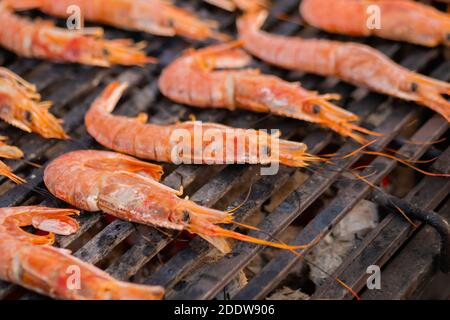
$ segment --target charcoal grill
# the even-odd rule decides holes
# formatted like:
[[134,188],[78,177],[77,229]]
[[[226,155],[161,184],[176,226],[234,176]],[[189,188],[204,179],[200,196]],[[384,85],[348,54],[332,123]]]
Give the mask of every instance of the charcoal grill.
[[[114,80],[129,81],[130,89],[116,112],[132,116],[142,111],[150,113],[150,122],[167,123],[187,119],[190,114],[203,121],[215,121],[239,127],[278,128],[291,139],[305,142],[312,153],[335,152],[345,154],[357,148],[358,144],[338,137],[329,131],[303,122],[241,111],[203,110],[175,104],[162,97],[157,88],[157,78],[162,68],[192,44],[182,39],[165,39],[143,34],[107,29],[108,36],[149,40],[149,54],[160,58],[161,66],[103,69],[71,65],[60,65],[41,61],[18,58],[6,51],[0,49],[0,62],[36,85],[45,98],[54,102],[53,112],[63,119],[73,141],[48,141],[34,135],[25,134],[2,123],[2,132],[11,138],[11,143],[22,148],[28,160],[44,165],[59,155],[74,149],[101,148],[86,132],[82,119],[90,104],[108,82]],[[79,218],[81,229],[76,235],[57,238],[58,245],[73,250],[75,256],[100,267],[118,279],[165,286],[168,299],[263,299],[279,286],[295,266],[307,259],[307,250],[300,256],[280,251],[273,253],[256,274],[248,275],[248,282],[231,295],[229,285],[240,272],[269,248],[237,242],[232,253],[224,257],[214,255],[214,249],[201,239],[118,220],[109,220],[101,213],[84,213]],[[391,181],[407,171],[398,169],[402,165],[385,158],[359,155],[314,167],[314,171],[282,167],[276,176],[259,176],[257,167],[232,165],[208,167],[189,165],[165,165],[166,173],[162,183],[177,189],[182,185],[191,199],[204,205],[223,209],[237,206],[247,197],[249,180],[252,186],[247,200],[236,212],[238,222],[252,218],[258,210],[262,212],[259,227],[264,233],[254,233],[259,237],[270,239],[279,237],[293,225],[300,226],[293,242],[304,244],[322,238],[362,199],[378,203],[383,201],[366,183],[342,177],[348,168],[371,160],[371,166],[360,173],[373,183]],[[355,290],[363,299],[448,298],[450,278],[439,270],[440,236],[430,225],[418,223],[416,229],[395,209],[386,207],[383,219],[350,253],[330,278],[320,285],[307,289],[312,298],[352,299],[352,295],[332,278],[337,277]],[[423,108],[352,86],[334,79],[278,69],[256,61],[263,70],[293,81],[301,81],[304,86],[324,92],[339,92],[344,98],[340,104],[360,116],[364,125],[385,134],[373,148],[378,151],[385,147],[396,148],[402,155],[412,159],[438,158],[433,164],[423,165],[426,170],[447,173],[450,166],[450,147],[447,140],[430,145],[448,134],[449,125],[443,118]],[[449,52],[441,48],[430,49],[378,39],[354,39],[326,34],[300,23],[297,0],[276,0],[265,29],[274,33],[365,42],[381,50],[406,67],[446,81],[450,78]],[[43,183],[43,169],[18,161],[8,162],[16,173],[27,179],[27,185],[16,186],[2,177],[0,207],[34,204],[64,206],[46,192]],[[435,212],[448,219],[450,212],[450,179],[413,174],[415,183],[400,195],[393,189],[392,194],[402,203]],[[224,31],[235,33],[234,23],[236,16],[198,1],[178,1],[178,5],[191,8],[202,15],[220,21]],[[43,297],[8,283],[0,282],[0,299],[35,299]],[[305,176],[304,182],[282,197],[272,211],[263,210],[268,202],[274,199],[297,171]],[[378,264],[382,269],[382,290],[366,290],[366,267]],[[281,13],[288,14],[289,19],[275,19]],[[420,141],[424,144],[409,144],[408,140]],[[440,284],[443,290],[433,290]]]

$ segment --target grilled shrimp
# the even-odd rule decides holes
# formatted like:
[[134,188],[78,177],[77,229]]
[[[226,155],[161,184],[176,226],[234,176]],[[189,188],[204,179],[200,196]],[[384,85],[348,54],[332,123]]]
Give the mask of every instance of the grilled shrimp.
[[52,194],[78,208],[92,212],[101,210],[120,219],[176,230],[186,230],[202,237],[225,254],[231,250],[226,238],[233,238],[238,240],[290,250],[303,248],[306,246],[292,246],[275,243],[248,236],[216,226],[221,223],[228,224],[233,223],[233,214],[200,206],[189,200],[180,198],[181,192],[172,189],[158,182],[162,174],[162,170],[160,166],[136,160],[135,158],[112,152],[87,150],[68,153],[59,157],[49,164],[44,173],[44,181],[47,187]]
[[[189,121],[171,125],[159,125],[146,123],[147,118],[144,113],[135,118],[129,118],[121,116],[115,116],[111,114],[127,85],[116,82],[110,84],[103,93],[92,105],[85,118],[86,129],[101,144],[110,149],[142,158],[164,162],[177,162],[203,164],[232,163],[259,163],[280,162],[286,165],[301,167],[306,166],[309,161],[320,161],[320,159],[306,153],[306,144],[278,139],[276,135],[270,135],[261,131],[231,128],[220,124]],[[207,151],[214,142],[220,150],[215,154]],[[183,136],[177,137],[177,132],[186,132],[189,139]],[[243,141],[246,145],[240,150],[237,141]],[[201,151],[195,148],[195,143],[200,140]],[[254,140],[256,148],[249,147]],[[223,139],[220,144],[215,137]],[[174,150],[178,145],[179,151]],[[260,151],[268,153],[263,155]]]
[[[261,74],[257,69],[235,69],[247,66],[251,62],[251,57],[243,51],[235,47],[239,42],[225,44],[212,46],[196,51],[191,51],[176,60],[163,71],[159,81],[159,88],[164,95],[177,102],[204,108],[210,107],[234,109],[239,108],[257,112],[266,112],[316,123],[332,129],[342,135],[351,137],[360,142],[365,142],[365,138],[356,132],[376,134],[351,123],[358,120],[357,116],[329,102],[329,100],[340,98],[334,94],[320,95],[302,88],[299,83],[289,83],[275,76]],[[215,69],[229,69],[227,70],[213,70]]]
[[60,17],[68,17],[67,11],[69,7],[75,5],[79,7],[83,15],[83,18],[89,21],[98,22],[124,29],[136,31],[142,31],[161,36],[172,36],[179,35],[198,40],[203,40],[209,38],[216,38],[223,39],[225,35],[219,34],[216,30],[218,26],[217,22],[210,20],[202,20],[191,13],[185,10],[178,8],[169,1],[165,0],[61,0],[57,1],[51,0],[7,0],[8,4],[13,8],[17,10],[37,8],[48,14]]
[[369,46],[350,42],[342,42],[313,39],[305,39],[276,35],[272,35],[260,30],[267,16],[266,10],[258,13],[250,13],[239,19],[238,26],[240,37],[245,47],[250,53],[267,62],[286,69],[301,70],[325,76],[334,76],[356,85],[363,85],[375,91],[424,105],[437,112],[450,121],[450,102],[443,96],[450,95],[450,84],[411,71],[397,64],[377,50]]
[[0,118],[6,122],[18,128],[27,132],[35,132],[46,138],[50,138],[67,139],[68,137],[61,126],[60,121],[51,114],[48,110],[51,105],[51,102],[41,102],[40,96],[37,92],[36,87],[26,81],[7,69],[0,67]]
[[70,30],[56,27],[51,21],[43,21],[33,22],[28,19],[15,15],[3,0],[0,4],[0,45],[23,57],[47,59],[59,62],[71,62],[106,67],[116,64],[129,65],[142,65],[156,60],[146,56],[143,51],[144,43],[135,44],[130,40],[125,39],[115,40],[107,40],[103,38],[103,30],[100,28],[87,28],[80,30]]
[[[118,281],[113,278],[103,271],[72,256],[69,250],[57,248],[50,245],[54,243],[54,234],[67,235],[75,233],[79,229],[77,221],[69,216],[78,214],[78,210],[68,209],[58,209],[35,206],[27,207],[13,207],[0,209],[0,274],[0,279],[11,282],[37,292],[54,298],[83,300],[126,299],[162,299],[164,292],[163,288],[139,285]],[[49,233],[46,235],[36,235],[26,232],[21,228],[31,226]],[[74,278],[79,275],[79,279]]]
[[254,11],[269,7],[268,6],[268,0],[203,0],[206,2],[221,8],[228,11],[234,11],[238,9],[245,12],[250,11]]
[[[426,46],[433,47],[441,44],[450,45],[450,15],[425,4],[409,0],[374,0],[370,1],[348,0],[302,0],[300,10],[303,17],[309,24],[330,32],[346,34],[352,36],[376,36],[388,39],[404,41]],[[380,28],[373,27],[368,23],[371,5],[380,9]]]

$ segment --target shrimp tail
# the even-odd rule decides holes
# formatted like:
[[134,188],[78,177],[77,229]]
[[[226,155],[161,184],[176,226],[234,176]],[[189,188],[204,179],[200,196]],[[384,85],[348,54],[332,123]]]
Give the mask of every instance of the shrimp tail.
[[12,173],[11,168],[7,166],[4,162],[0,161],[0,175],[8,178],[12,181],[17,184],[22,184],[26,182],[24,179]]
[[37,229],[51,233],[67,236],[75,233],[78,231],[79,227],[78,221],[70,217],[72,215],[78,215],[80,211],[73,209],[54,209],[52,208],[40,209],[39,208],[32,212],[31,224]]
[[413,74],[412,78],[410,79],[411,83],[412,93],[413,100],[430,108],[443,116],[446,120],[450,122],[450,101],[447,100],[450,95],[450,84],[446,82],[441,81],[417,74]]
[[110,83],[98,98],[96,99],[92,105],[92,108],[101,112],[110,113],[113,111],[122,96],[128,87],[128,83],[126,82],[121,83],[117,81],[113,81],[115,82]]

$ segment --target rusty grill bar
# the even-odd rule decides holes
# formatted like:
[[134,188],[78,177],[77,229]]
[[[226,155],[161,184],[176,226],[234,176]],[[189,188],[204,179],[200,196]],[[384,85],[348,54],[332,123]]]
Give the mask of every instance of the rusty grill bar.
[[[238,127],[279,128],[286,137],[305,142],[313,154],[332,149],[344,155],[359,147],[354,142],[345,141],[328,131],[303,122],[241,111],[205,110],[186,107],[172,103],[158,93],[157,80],[160,70],[191,44],[181,39],[167,39],[109,29],[107,35],[118,37],[132,37],[149,40],[149,54],[159,57],[161,65],[142,68],[122,68],[101,69],[71,65],[59,65],[35,60],[19,59],[0,49],[0,62],[36,85],[45,98],[54,102],[53,112],[64,119],[66,129],[74,139],[68,142],[44,140],[34,135],[27,135],[1,123],[2,134],[11,137],[11,143],[22,148],[29,160],[44,165],[59,155],[74,149],[100,148],[86,132],[83,123],[84,115],[90,104],[106,84],[113,80],[129,81],[130,89],[117,110],[119,114],[134,115],[140,112],[148,112],[152,123],[167,123],[186,119],[192,112],[198,120],[219,122]],[[108,222],[102,214],[85,213],[79,218],[81,230],[75,235],[57,238],[59,246],[73,249],[75,256],[101,267],[118,279],[136,281],[136,275],[146,268],[152,272],[138,276],[140,282],[161,285],[167,288],[167,299],[211,299],[219,295],[241,270],[266,248],[245,243],[236,243],[232,254],[210,260],[213,248],[200,238],[177,241],[182,235],[118,220]],[[298,170],[308,175],[305,181],[283,199],[273,211],[265,215],[258,227],[268,235],[257,233],[262,238],[277,237],[294,222],[303,226],[293,242],[303,244],[322,238],[362,199],[376,201],[368,185],[360,181],[345,181],[341,174],[364,157],[359,155],[321,166],[314,175],[305,170],[282,167],[276,176],[258,176],[256,168],[249,166],[179,166],[165,165],[166,173],[163,183],[174,188],[183,187],[194,201],[207,206],[217,206],[221,209],[241,204],[248,191],[241,189],[250,175],[252,181],[251,194],[236,213],[238,222],[248,218],[275,196]],[[429,226],[421,225],[415,230],[396,210],[390,210],[380,223],[344,261],[334,274],[367,299],[416,297],[436,274],[448,283],[450,278],[438,274],[436,257],[439,252],[439,237]],[[450,166],[450,148],[447,141],[433,146],[427,144],[448,135],[449,125],[443,118],[425,109],[337,81],[297,72],[288,72],[257,62],[263,70],[290,80],[300,80],[305,87],[326,92],[339,92],[344,98],[340,104],[360,116],[364,124],[384,134],[373,148],[380,151],[387,146],[398,146],[400,154],[415,160],[431,155],[439,157],[428,170],[447,173]],[[450,80],[450,62],[444,48],[428,49],[376,39],[351,39],[366,42],[381,50],[406,67],[446,81]],[[42,168],[34,168],[20,161],[9,162],[16,173],[27,178],[28,184],[17,187],[1,177],[0,207],[29,204],[64,205],[44,191]],[[295,265],[304,259],[309,250],[305,250],[300,257],[281,250],[230,299],[263,299],[275,289]],[[421,176],[403,200],[427,210],[437,210],[442,216],[449,218],[450,179]],[[280,0],[273,5],[270,19],[265,28],[271,32],[288,35],[328,37],[348,40],[348,38],[328,35],[312,28],[274,19],[280,13],[288,13],[292,21],[299,21],[297,0]],[[236,16],[197,1],[179,1],[180,5],[192,8],[204,16],[221,21],[222,30],[233,31]],[[377,184],[391,174],[400,164],[378,156],[361,175],[370,174],[375,167],[377,172],[367,179]],[[331,278],[311,292],[313,298],[352,298],[349,292]],[[382,265],[385,285],[382,290],[364,290],[367,265]],[[9,283],[0,282],[0,298],[34,299],[41,297]],[[384,108],[391,110],[379,123],[370,123],[370,117]],[[330,190],[336,190],[333,200],[325,206],[320,205],[321,198]],[[406,137],[398,135],[415,121],[417,129]],[[421,141],[425,144],[406,144],[407,140]],[[185,247],[173,252],[174,243]]]

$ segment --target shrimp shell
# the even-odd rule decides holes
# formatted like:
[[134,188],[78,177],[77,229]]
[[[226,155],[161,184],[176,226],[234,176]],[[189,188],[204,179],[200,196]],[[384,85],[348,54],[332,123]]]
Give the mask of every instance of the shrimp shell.
[[[306,153],[306,144],[283,140],[273,135],[269,135],[261,131],[231,128],[220,124],[195,122],[191,121],[168,125],[146,124],[147,117],[142,114],[135,118],[129,118],[121,116],[115,116],[111,113],[128,84],[115,82],[110,84],[92,105],[85,118],[86,129],[99,143],[108,148],[145,159],[166,162],[174,162],[174,149],[178,143],[174,138],[177,132],[187,132],[191,139],[181,142],[188,147],[194,146],[189,153],[180,155],[184,163],[210,164],[225,163],[269,163],[280,162],[285,165],[304,167],[311,161],[320,161],[320,159]],[[222,158],[217,158],[207,154],[206,150],[211,143],[206,137],[208,131],[224,139],[223,143]],[[257,152],[263,148],[273,148],[272,153],[264,157]],[[242,153],[238,153],[237,141],[243,141],[246,145]],[[258,145],[255,151],[246,144],[254,140]],[[200,139],[201,143],[201,152],[197,151],[195,144]],[[232,139],[233,148],[227,145],[227,139]],[[182,150],[186,150],[183,146]]]
[[230,238],[283,249],[292,250],[305,248],[307,246],[292,246],[267,241],[224,229],[216,225],[222,223],[229,224],[234,222],[233,214],[200,206],[189,200],[179,198],[181,192],[170,188],[158,182],[162,174],[162,168],[156,165],[140,161],[128,156],[112,152],[88,150],[82,150],[65,154],[54,160],[46,167],[44,174],[44,181],[47,187],[52,194],[78,208],[92,212],[101,210],[120,219],[155,226],[177,230],[185,230],[199,235],[224,253],[230,252],[231,248],[225,238]]
[[450,84],[446,82],[437,80],[411,71],[397,64],[382,53],[372,47],[358,43],[311,39],[304,39],[270,34],[260,30],[267,16],[267,11],[261,11],[257,13],[249,13],[239,19],[238,24],[239,35],[244,44],[245,49],[257,57],[273,65],[292,70],[300,70],[326,76],[334,76],[358,86],[365,86],[372,90],[426,106],[440,114],[450,122],[450,102],[446,100],[445,95],[450,95]]
[[235,47],[242,45],[239,41],[226,44],[215,45],[195,51],[191,50],[173,62],[164,69],[159,80],[159,88],[164,95],[177,102],[204,108],[226,108],[232,110],[239,108],[257,112],[265,112],[320,124],[335,131],[344,136],[348,136],[363,144],[367,140],[357,132],[373,135],[377,134],[351,123],[358,120],[357,116],[333,104],[328,100],[339,99],[338,95],[333,94],[323,95],[302,88],[299,83],[289,83],[275,76],[261,74],[257,69],[237,69],[247,66],[251,61],[251,57],[243,51]]

